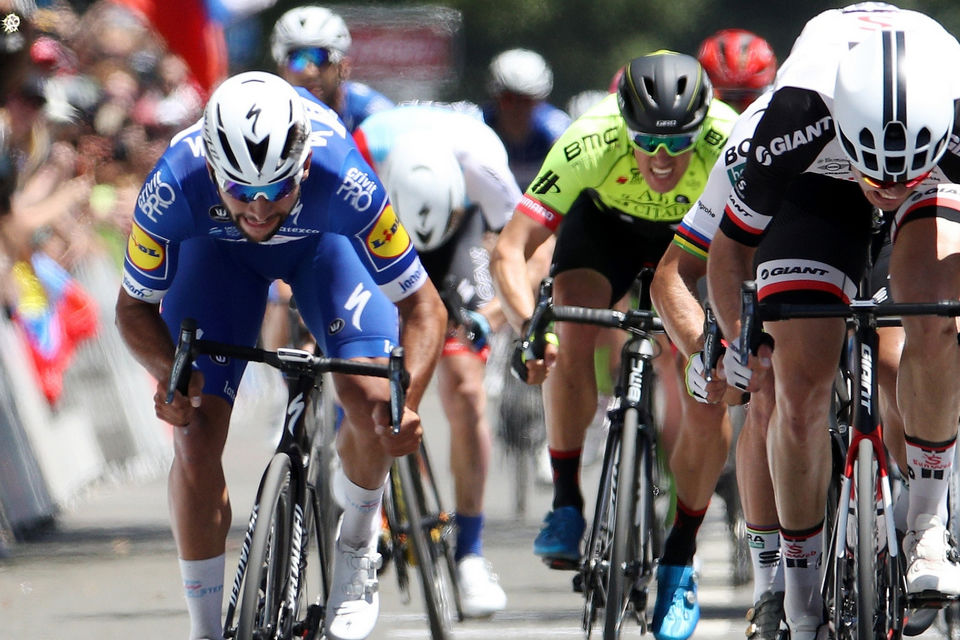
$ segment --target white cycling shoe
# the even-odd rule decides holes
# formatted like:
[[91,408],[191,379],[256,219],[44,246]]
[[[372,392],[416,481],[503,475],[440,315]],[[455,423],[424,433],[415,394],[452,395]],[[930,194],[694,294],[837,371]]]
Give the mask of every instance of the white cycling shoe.
[[913,530],[908,531],[903,541],[903,548],[908,562],[906,576],[907,592],[911,594],[920,594],[924,592],[934,592],[949,596],[960,596],[960,565],[947,554],[950,550],[948,531],[937,515],[922,514],[917,519]]
[[490,563],[480,555],[470,554],[463,557],[457,564],[458,578],[463,616],[470,618],[486,617],[504,609],[507,601],[506,595],[499,583],[496,575],[492,573]]
[[827,640],[830,638],[829,631],[829,625],[818,616],[800,618],[796,620],[781,621],[780,640]]
[[355,549],[343,544],[338,540],[336,544],[335,561],[331,583],[331,591],[328,598],[325,636],[331,640],[365,640],[372,632],[379,616],[379,601],[377,571],[381,563],[381,554],[364,549]]

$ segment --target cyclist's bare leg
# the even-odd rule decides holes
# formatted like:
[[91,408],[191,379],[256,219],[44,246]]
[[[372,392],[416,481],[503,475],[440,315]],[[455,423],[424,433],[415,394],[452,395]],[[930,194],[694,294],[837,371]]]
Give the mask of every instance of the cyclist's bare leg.
[[479,515],[483,512],[484,490],[491,452],[491,441],[490,430],[485,410],[486,396],[483,384],[484,362],[475,354],[455,354],[441,357],[436,381],[444,412],[450,425],[450,465],[455,485],[455,500],[457,512],[469,515]]
[[[688,397],[685,388],[685,382],[683,373],[678,377],[674,371],[677,365],[671,355],[672,348],[666,336],[658,336],[657,340],[661,346],[663,355],[653,361],[657,376],[657,386],[656,395],[658,419],[660,424],[659,443],[663,448],[668,460],[672,458],[684,421],[684,402],[681,398]],[[679,364],[682,370],[686,363]]]
[[[925,514],[945,516],[948,479],[951,470],[960,408],[960,388],[954,384],[943,384],[943,380],[956,380],[960,373],[960,352],[958,348],[956,323],[953,319],[930,316],[903,317],[905,338],[898,379],[898,401],[903,417],[911,476],[922,475],[911,486],[907,526],[914,529],[918,515]],[[900,228],[893,249],[890,266],[892,292],[898,303],[960,298],[960,224],[938,217],[911,220]]]
[[361,487],[371,489],[383,486],[393,458],[385,449],[381,438],[376,432],[373,417],[373,407],[376,402],[386,400],[387,388],[386,383],[382,380],[372,378],[334,374],[334,380],[338,397],[345,411],[345,417],[338,434],[338,451],[346,477]]
[[815,624],[823,618],[823,607],[819,594],[824,508],[831,461],[829,435],[824,426],[828,421],[831,392],[844,334],[844,321],[839,319],[816,319],[769,323],[765,327],[776,341],[773,362],[776,405],[771,418],[768,434],[768,454],[786,561],[784,610],[791,626]]
[[784,591],[783,569],[780,556],[779,523],[767,455],[767,434],[774,401],[772,379],[768,378],[768,387],[751,395],[743,426],[738,437],[736,448],[736,474],[742,508],[750,537],[750,548],[754,579],[754,603],[768,590],[775,593]]
[[220,396],[204,395],[200,407],[195,411],[193,420],[188,427],[173,427],[174,457],[169,474],[168,497],[174,535],[180,558],[184,560],[201,560],[224,554],[226,537],[231,523],[231,510],[221,460],[228,430],[231,406]]
[[905,333],[901,327],[885,327],[878,329],[879,347],[876,364],[878,380],[880,411],[884,433],[884,442],[900,469],[906,474],[906,458],[903,421],[896,398],[897,377]]
[[[597,397],[593,354],[599,329],[593,326],[570,323],[558,323],[556,330],[560,345],[554,370],[544,383],[545,408],[548,444],[553,450],[570,451],[582,448],[586,429],[596,411]],[[597,307],[609,307],[611,287],[609,282],[596,271],[585,269],[574,269],[557,275],[555,281],[555,303],[559,305],[575,305]]]

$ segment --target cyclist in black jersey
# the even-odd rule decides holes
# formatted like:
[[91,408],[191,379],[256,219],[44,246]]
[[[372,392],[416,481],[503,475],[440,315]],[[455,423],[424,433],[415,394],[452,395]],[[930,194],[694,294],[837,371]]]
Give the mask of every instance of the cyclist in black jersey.
[[[761,299],[796,302],[849,301],[864,270],[874,206],[893,215],[893,248],[890,265],[891,291],[898,302],[929,301],[960,296],[955,262],[960,248],[960,187],[948,182],[960,178],[960,157],[946,147],[954,128],[954,101],[960,94],[950,70],[960,61],[960,44],[928,16],[879,3],[866,3],[822,13],[808,23],[778,75],[776,90],[755,131],[752,153],[729,199],[707,263],[710,297],[726,336],[739,336],[739,285],[744,279],[757,279]],[[738,339],[728,349],[721,366],[729,382],[751,391],[760,387],[766,374],[773,373],[777,406],[770,424],[768,447],[785,559],[787,638],[808,640],[827,637],[819,595],[824,500],[829,458],[826,424],[832,382],[844,334],[842,320],[797,320],[768,324],[776,349],[761,343],[747,364],[740,363]],[[904,319],[906,338],[898,380],[899,399],[907,436],[906,461],[911,482],[904,553],[908,561],[907,590],[960,594],[960,567],[948,558],[945,523],[947,479],[951,471],[960,407],[960,392],[936,383],[960,374],[955,322],[931,317]],[[778,206],[801,173],[823,175],[814,196],[789,209]],[[813,205],[825,197],[836,204],[830,208]]]

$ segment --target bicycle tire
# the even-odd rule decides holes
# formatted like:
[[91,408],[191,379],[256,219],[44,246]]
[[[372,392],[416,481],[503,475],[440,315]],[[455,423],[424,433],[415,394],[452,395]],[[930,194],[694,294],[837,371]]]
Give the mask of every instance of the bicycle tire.
[[330,575],[328,571],[329,561],[333,556],[327,553],[327,537],[335,534],[324,520],[320,497],[314,486],[308,484],[303,521],[303,529],[302,548],[300,556],[298,593],[292,614],[293,626],[293,636],[303,640],[319,640],[323,628],[326,603],[329,596]]
[[387,525],[388,533],[388,546],[387,551],[396,573],[397,581],[402,603],[407,606],[410,602],[411,598],[409,582],[409,571],[408,552],[409,544],[406,532],[407,525],[400,505],[401,493],[398,463],[394,462],[383,498],[383,510]]
[[425,510],[425,494],[420,477],[419,458],[416,454],[410,454],[398,461],[403,504],[408,522],[407,533],[416,561],[418,575],[420,579],[424,604],[428,617],[432,640],[448,640],[453,619],[448,593],[449,580],[444,574],[437,548],[431,537],[433,525],[428,522]]
[[581,624],[587,640],[591,637],[593,625],[598,617],[598,612],[604,608],[606,600],[607,574],[609,570],[609,555],[614,527],[613,487],[614,467],[617,460],[617,451],[620,445],[620,427],[611,425],[604,454],[594,515],[582,562],[579,568],[579,584],[584,597],[584,605]]
[[631,595],[633,584],[631,569],[637,561],[637,535],[646,536],[645,527],[635,527],[635,519],[638,494],[643,502],[646,492],[638,493],[639,443],[639,415],[636,409],[626,409],[624,417],[613,497],[614,525],[607,580],[603,635],[604,640],[618,640]]
[[860,638],[873,638],[878,615],[878,593],[876,581],[876,505],[876,485],[874,467],[874,456],[872,444],[868,439],[862,439],[858,446],[856,479],[857,511],[857,571],[858,633]]
[[259,640],[272,637],[280,623],[280,616],[290,572],[290,540],[293,518],[293,506],[291,461],[287,455],[280,453],[273,456],[265,473],[264,480],[258,499],[258,514],[251,545],[239,609],[237,640]]

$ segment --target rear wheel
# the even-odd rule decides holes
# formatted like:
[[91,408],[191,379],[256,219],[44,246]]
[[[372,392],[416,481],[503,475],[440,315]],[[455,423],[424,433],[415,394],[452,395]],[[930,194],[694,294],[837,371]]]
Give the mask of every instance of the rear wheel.
[[285,454],[276,454],[269,464],[259,498],[257,521],[254,530],[244,581],[239,609],[238,640],[260,640],[274,637],[281,625],[285,624],[281,614],[290,574],[290,543],[292,528],[294,503],[291,481],[290,459]]

